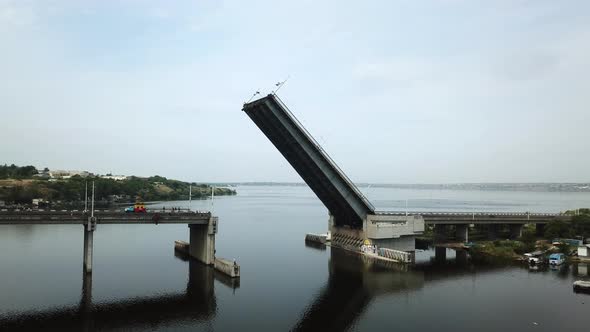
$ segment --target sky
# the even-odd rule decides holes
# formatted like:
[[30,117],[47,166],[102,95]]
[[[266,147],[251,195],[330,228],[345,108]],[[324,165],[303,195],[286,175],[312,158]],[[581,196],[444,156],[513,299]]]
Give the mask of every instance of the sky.
[[468,0],[406,1],[107,1],[0,0],[0,163],[140,176],[158,175],[197,182],[256,181],[301,182],[301,178],[240,108],[256,91],[268,94],[277,82],[288,79],[278,94],[353,181],[391,183],[523,182],[590,182],[590,1],[480,1]]

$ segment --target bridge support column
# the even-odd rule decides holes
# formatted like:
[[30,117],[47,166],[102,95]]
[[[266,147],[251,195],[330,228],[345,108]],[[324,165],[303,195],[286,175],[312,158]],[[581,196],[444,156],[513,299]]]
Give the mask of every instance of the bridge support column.
[[469,225],[465,224],[458,224],[460,225],[455,225],[455,234],[457,241],[464,242],[468,242],[468,237]]
[[538,223],[535,225],[536,229],[536,235],[540,237],[544,236],[545,230],[545,224],[541,224]]
[[93,234],[96,227],[96,217],[89,217],[87,222],[84,226],[84,238],[83,261],[83,269],[84,273],[92,273],[93,249]]
[[435,224],[434,227],[434,243],[444,243],[447,239],[447,233],[446,235],[447,229],[447,225],[439,224]]
[[468,254],[466,250],[456,250],[456,263],[461,266],[467,265],[468,261]]
[[218,217],[210,217],[208,224],[203,225],[193,224],[189,225],[190,233],[189,252],[190,256],[207,265],[213,265],[215,258],[215,235],[217,232],[217,227]]
[[446,260],[446,254],[447,248],[443,247],[435,247],[435,262],[440,263],[444,263]]
[[499,225],[495,224],[489,224],[488,227],[488,239],[493,240],[497,238],[498,236]]
[[522,235],[523,225],[521,224],[509,224],[510,238],[512,239],[516,239],[521,237]]

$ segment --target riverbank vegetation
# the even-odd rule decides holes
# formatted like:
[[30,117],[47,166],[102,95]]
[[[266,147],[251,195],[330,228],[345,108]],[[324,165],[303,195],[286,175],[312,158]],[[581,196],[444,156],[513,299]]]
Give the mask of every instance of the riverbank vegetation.
[[590,209],[586,208],[575,210],[569,210],[564,213],[572,216],[571,221],[553,221],[547,224],[545,228],[545,237],[549,239],[560,238],[572,238],[576,236],[579,236],[583,238],[590,238]]
[[[48,179],[34,176],[39,173],[33,166],[20,167],[13,165],[9,166],[3,166],[0,181],[0,199],[7,204],[31,204],[33,199],[39,199],[45,202],[63,204],[61,205],[84,201],[86,184],[95,183],[95,199],[103,204],[107,202],[133,202],[138,197],[145,201],[156,201],[187,200],[189,196],[189,187],[192,187],[191,195],[193,199],[208,197],[212,194],[213,187],[206,184],[192,183],[169,179],[161,176],[143,177],[132,176],[117,180],[93,175],[85,176],[75,175],[65,179]],[[235,195],[236,191],[229,188],[215,187],[215,195]]]

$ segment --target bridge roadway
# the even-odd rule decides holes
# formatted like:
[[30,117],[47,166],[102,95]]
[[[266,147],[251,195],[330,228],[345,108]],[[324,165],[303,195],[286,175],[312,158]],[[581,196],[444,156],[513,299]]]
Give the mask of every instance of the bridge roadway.
[[93,239],[93,234],[99,224],[127,224],[131,225],[146,224],[188,224],[190,234],[189,255],[207,265],[213,265],[215,258],[215,235],[217,231],[218,218],[213,216],[210,212],[195,212],[189,211],[183,212],[179,211],[149,210],[145,213],[127,213],[122,211],[104,210],[94,210],[93,217],[88,211],[64,210],[60,211],[50,210],[12,210],[2,209],[0,213],[0,225],[22,225],[29,224],[52,225],[81,225],[84,229],[84,241],[83,268],[86,273],[92,273]]
[[[426,224],[435,225],[454,225],[479,224],[546,224],[552,221],[567,221],[571,220],[571,216],[558,213],[541,213],[519,212],[474,212],[470,213],[464,212],[419,212],[415,211],[406,213],[409,215],[418,215],[422,216]],[[377,215],[405,216],[406,212],[376,212]]]
[[[545,224],[555,220],[564,221],[571,221],[571,216],[557,213],[501,212],[478,212],[474,213],[460,212],[422,212],[418,211],[406,212],[376,212],[376,215],[389,215],[393,216],[418,215],[423,217],[425,223],[433,225],[440,224],[454,225],[463,224]],[[146,213],[128,213],[112,210],[95,210],[95,215],[98,224],[197,224],[202,225],[207,224],[211,217],[211,213],[198,211],[192,212],[176,212],[157,210],[150,210]],[[0,225],[5,224],[77,224],[81,225],[86,223],[89,215],[81,211],[69,211],[65,210],[57,211],[38,210],[34,211],[19,210],[21,211],[0,211]]]
[[[150,210],[146,213],[126,213],[122,211],[108,210],[95,210],[94,214],[97,224],[189,224],[204,225],[208,223],[211,217],[211,213],[198,211],[194,212],[176,212],[157,210]],[[0,211],[0,225],[5,224],[74,224],[83,225],[87,223],[91,214],[81,211],[71,211],[63,210],[59,211],[47,210],[36,210],[32,211],[20,210]]]

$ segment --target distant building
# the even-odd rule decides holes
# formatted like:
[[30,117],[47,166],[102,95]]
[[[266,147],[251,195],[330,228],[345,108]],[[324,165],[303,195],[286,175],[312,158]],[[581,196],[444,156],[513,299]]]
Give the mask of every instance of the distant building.
[[111,179],[116,181],[120,181],[128,179],[127,178],[127,176],[121,175],[104,175],[100,177],[104,179]]
[[50,178],[53,179],[68,179],[76,175],[82,177],[87,177],[93,175],[87,171],[79,171],[75,170],[71,171],[65,170],[54,170],[48,172]]
[[35,198],[37,199],[32,199],[32,206],[35,208],[42,208],[47,207],[49,203],[48,201],[41,198]]
[[577,252],[579,257],[583,257],[588,258],[590,257],[590,244],[586,244],[584,245],[580,245],[578,248]]

